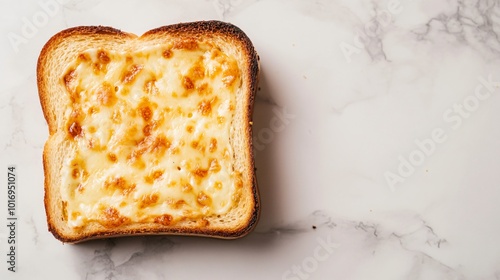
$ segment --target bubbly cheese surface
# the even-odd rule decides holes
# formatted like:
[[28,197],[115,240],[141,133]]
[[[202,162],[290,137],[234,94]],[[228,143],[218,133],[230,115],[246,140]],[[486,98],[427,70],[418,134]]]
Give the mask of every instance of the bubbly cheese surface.
[[131,53],[110,52],[103,49],[92,49],[80,54],[61,77],[61,82],[68,95],[69,105],[65,114],[67,138],[74,152],[65,161],[62,172],[63,180],[60,189],[63,202],[63,214],[69,225],[74,228],[82,227],[89,222],[97,222],[106,227],[115,227],[130,223],[144,222],[168,225],[184,219],[194,219],[227,213],[237,201],[242,183],[241,175],[232,166],[233,151],[230,144],[230,135],[237,93],[241,85],[240,71],[236,59],[223,53],[215,46],[187,41],[141,49]]

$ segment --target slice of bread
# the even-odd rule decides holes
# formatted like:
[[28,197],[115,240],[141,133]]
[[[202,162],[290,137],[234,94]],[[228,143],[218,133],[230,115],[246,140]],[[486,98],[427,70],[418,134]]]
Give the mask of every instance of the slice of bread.
[[259,67],[258,56],[249,38],[237,27],[231,24],[217,21],[203,21],[164,26],[147,32],[140,37],[108,27],[96,26],[75,27],[60,32],[52,37],[41,50],[37,68],[37,81],[40,100],[50,135],[44,147],[43,157],[45,180],[45,207],[49,231],[62,242],[75,243],[91,239],[121,236],[159,234],[193,235],[223,238],[239,238],[250,232],[257,223],[260,208],[252,148],[252,118],[254,97],[257,87]]

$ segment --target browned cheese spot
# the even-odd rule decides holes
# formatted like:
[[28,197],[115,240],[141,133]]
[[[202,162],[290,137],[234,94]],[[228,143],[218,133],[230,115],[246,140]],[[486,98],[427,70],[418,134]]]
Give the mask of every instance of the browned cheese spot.
[[76,78],[76,72],[73,68],[72,70],[70,70],[64,75],[63,79],[67,90],[70,92],[72,91],[74,86],[74,82]]
[[198,111],[204,116],[208,116],[212,113],[212,109],[216,104],[218,100],[218,98],[219,97],[215,96],[209,100],[206,100],[206,99],[202,101],[198,104]]
[[96,148],[94,142],[94,140],[93,139],[89,139],[87,143],[87,147],[92,150],[94,150]]
[[70,119],[73,120],[79,121],[83,120],[85,116],[79,108],[74,108],[71,113],[70,115]]
[[143,68],[143,66],[142,65],[134,64],[122,75],[121,81],[126,84],[130,84],[134,81],[137,76],[141,71]]
[[72,171],[72,177],[73,179],[77,179],[79,177],[80,173],[80,169],[78,168],[74,168]]
[[179,200],[177,201],[172,205],[171,205],[173,209],[179,209],[183,207],[185,204],[186,206],[186,202],[183,200]]
[[103,83],[97,90],[97,98],[98,100],[101,105],[109,107],[114,105],[117,101],[118,100],[115,94],[115,92],[114,87],[113,87],[108,83]]
[[134,184],[130,184],[122,177],[115,177],[117,178],[108,179],[104,184],[105,189],[112,191],[118,190],[119,191],[124,195],[128,195],[130,193],[135,190],[136,185]]
[[221,169],[221,167],[217,159],[215,158],[214,158],[210,160],[210,164],[209,171],[214,173],[218,173]]
[[148,175],[144,177],[144,181],[149,184],[153,184],[154,180],[153,179],[150,175]]
[[211,104],[209,101],[204,101],[206,100],[202,101],[198,104],[198,110],[203,116],[207,116],[211,113],[212,109]]
[[151,126],[151,133],[158,128],[163,124],[165,120],[165,116],[164,116],[160,114],[159,113],[159,117],[156,119],[150,122]]
[[159,92],[159,90],[156,85],[156,79],[151,79],[153,80],[146,81],[143,88],[144,92],[148,94],[157,95]]
[[81,213],[77,211],[73,212],[72,211],[71,217],[72,219],[76,219],[77,217],[81,215]]
[[139,111],[141,116],[144,120],[144,121],[149,122],[151,119],[153,115],[153,112],[149,105],[143,105],[139,107]]
[[140,198],[139,207],[140,208],[142,209],[148,207],[155,205],[158,202],[159,198],[158,194],[154,193],[146,195],[144,195]]
[[75,70],[69,70],[64,76],[63,78],[66,90],[67,90],[72,103],[77,103],[80,101],[80,97],[76,90],[77,86],[77,75]]
[[222,75],[223,75],[222,80],[224,84],[228,87],[231,87],[233,84],[237,79],[239,74],[238,67],[237,63],[235,61],[231,61],[231,62],[223,64],[223,70],[224,68]]
[[201,59],[200,61],[194,64],[194,66],[189,69],[187,76],[188,76],[194,81],[204,78],[205,74],[205,67],[204,69]]
[[148,175],[144,177],[145,181],[149,184],[153,184],[154,181],[160,179],[162,176],[164,172],[161,170],[155,170],[155,171]]
[[105,51],[104,50],[100,50],[99,52],[98,50],[98,59],[101,64],[107,64],[112,60],[109,57],[108,53]]
[[90,59],[89,55],[85,53],[80,53],[82,54],[79,54],[77,59],[79,63],[80,62],[86,62],[90,61]]
[[198,178],[201,179],[206,177],[208,173],[208,170],[199,168],[195,169],[192,173]]
[[98,75],[102,73],[105,73],[106,69],[106,64],[102,64],[97,62],[95,63],[93,63],[93,68],[94,74]]
[[83,192],[85,189],[82,183],[80,183],[79,185],[78,183],[77,190],[79,193],[83,193]]
[[102,211],[103,217],[102,222],[103,226],[108,227],[117,227],[129,222],[130,220],[129,218],[122,216],[118,210],[113,207],[108,207]]
[[91,115],[93,115],[100,112],[100,111],[99,107],[94,106],[90,106],[88,110],[88,114]]
[[211,138],[209,146],[209,152],[212,153],[216,151],[217,149],[217,139],[213,138]]
[[171,143],[165,136],[161,135],[157,137],[156,137],[151,147],[150,151],[161,155],[162,154],[171,146]]
[[190,144],[190,145],[193,149],[197,149],[199,145],[199,141],[192,141]]
[[182,83],[183,87],[187,90],[191,90],[194,89],[194,84],[190,77],[184,76],[182,79]]
[[148,136],[152,134],[151,133],[153,129],[153,124],[148,124],[144,126],[143,131],[144,136]]
[[172,143],[163,135],[159,135],[155,137],[150,136],[146,137],[141,141],[138,144],[136,148],[129,157],[131,160],[135,161],[143,154],[147,151],[157,154],[159,156],[163,156],[167,149],[169,149]]
[[201,79],[205,76],[205,70],[202,63],[202,62],[201,58],[200,61],[196,62],[188,71],[182,78],[182,84],[185,90],[187,90],[181,95],[184,97],[188,96],[191,92],[196,86],[197,81]]
[[71,137],[75,138],[76,137],[81,136],[82,132],[82,129],[79,123],[75,121],[70,124],[68,128],[68,131]]
[[181,106],[177,106],[175,112],[175,114],[179,115],[177,116],[182,116],[183,114],[183,108]]
[[164,172],[161,170],[155,170],[152,175],[153,179],[157,180],[158,179],[162,176]]
[[187,193],[192,191],[193,189],[192,185],[186,182],[185,181],[182,185],[182,188],[181,188],[183,192]]
[[210,197],[202,191],[198,193],[197,198],[197,203],[201,205],[202,206],[210,206],[212,203],[212,201]]
[[117,161],[117,156],[113,153],[108,153],[107,156],[108,160],[114,163],[115,162]]
[[207,95],[211,95],[212,93],[212,88],[206,83],[204,83],[197,87],[198,94],[201,96]]
[[167,49],[163,51],[162,56],[167,59],[171,58],[173,55],[173,53],[171,49]]
[[71,161],[71,166],[72,170],[71,175],[73,179],[77,179],[80,178],[85,179],[88,174],[86,171],[85,161],[82,160],[78,158],[76,158]]
[[171,215],[167,214],[165,214],[155,217],[154,222],[160,224],[164,226],[167,226],[171,224],[173,220],[173,217]]
[[122,121],[121,113],[120,110],[116,109],[118,110],[114,110],[111,118],[114,123],[120,124]]
[[102,150],[102,148],[97,142],[96,144],[96,140],[91,138],[91,139],[88,140],[87,147],[92,150],[98,151]]
[[221,55],[221,51],[218,47],[216,48],[212,48],[211,53],[211,59],[214,59],[220,56]]

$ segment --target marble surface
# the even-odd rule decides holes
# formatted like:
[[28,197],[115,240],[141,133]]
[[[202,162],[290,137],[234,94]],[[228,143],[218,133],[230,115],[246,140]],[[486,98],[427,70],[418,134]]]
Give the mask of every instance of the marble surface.
[[[195,1],[46,0],[32,1],[0,1],[0,115],[1,219],[7,224],[7,165],[17,166],[17,273],[8,272],[8,227],[0,226],[0,279],[401,279],[424,280],[500,279],[500,125],[500,0],[314,0],[269,1],[217,0]],[[204,19],[218,19],[236,24],[250,37],[261,57],[262,74],[255,106],[254,125],[256,160],[262,203],[261,219],[255,231],[241,240],[231,241],[187,237],[143,237],[93,241],[78,245],[61,244],[47,230],[43,201],[42,148],[48,133],[38,100],[35,71],[39,51],[48,38],[64,28],[80,25],[107,25],[138,34],[162,25]]]

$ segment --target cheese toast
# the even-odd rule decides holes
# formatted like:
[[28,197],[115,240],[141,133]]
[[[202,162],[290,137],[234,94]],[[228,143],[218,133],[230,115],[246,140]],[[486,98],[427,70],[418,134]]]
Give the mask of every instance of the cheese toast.
[[91,239],[122,236],[157,234],[192,235],[231,239],[241,237],[251,231],[258,221],[260,206],[252,148],[252,124],[253,104],[258,82],[259,65],[258,56],[249,38],[235,25],[218,21],[201,21],[166,26],[151,30],[139,36],[108,27],[98,26],[85,26],[66,29],[53,36],[42,49],[38,60],[37,71],[38,93],[49,131],[43,154],[45,207],[49,231],[58,239],[66,243],[75,243]]

